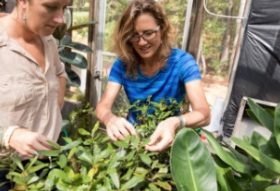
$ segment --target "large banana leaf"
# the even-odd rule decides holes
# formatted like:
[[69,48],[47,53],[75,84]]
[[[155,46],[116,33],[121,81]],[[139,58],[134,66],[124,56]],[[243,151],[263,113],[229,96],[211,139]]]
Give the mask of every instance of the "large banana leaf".
[[197,134],[193,130],[185,128],[180,131],[177,135],[171,149],[171,157],[170,159],[172,176],[175,181],[177,189],[181,191],[217,191],[217,186],[216,173],[213,159],[210,154],[208,150]]
[[236,158],[234,154],[231,155],[223,149],[217,141],[213,136],[212,134],[206,131],[204,131],[206,138],[214,152],[219,156],[221,160],[233,168],[237,171],[241,173],[250,175],[251,173],[250,166],[243,162],[243,161]]
[[279,103],[276,108],[275,110],[274,127],[275,136],[279,147],[280,149],[280,103]]
[[267,128],[273,133],[274,133],[274,120],[270,113],[268,112],[249,98],[248,99],[248,103],[251,109],[254,114],[258,119],[258,120],[261,124],[262,125]]
[[80,54],[73,52],[71,52],[61,51],[59,56],[62,61],[70,64],[80,68],[82,69],[86,69],[87,67],[87,61],[85,57]]
[[267,168],[279,174],[280,176],[280,163],[279,161],[274,159],[259,151],[255,148],[246,142],[237,138],[234,137],[230,139],[238,146],[244,150],[251,156],[256,160],[266,167]]
[[259,190],[264,188],[268,186],[277,178],[279,178],[279,175],[276,173],[268,169],[264,169],[264,170],[252,178],[251,185],[252,185],[251,188],[253,190]]
[[276,137],[273,135],[272,135],[266,145],[262,145],[260,149],[264,154],[268,155],[268,156],[278,160],[280,160],[280,154],[279,156],[280,150],[280,149],[277,143]]
[[236,180],[235,180],[233,172],[230,166],[225,163],[216,155],[214,155],[215,164],[217,176],[217,179],[220,187],[222,191],[241,191],[243,190]]

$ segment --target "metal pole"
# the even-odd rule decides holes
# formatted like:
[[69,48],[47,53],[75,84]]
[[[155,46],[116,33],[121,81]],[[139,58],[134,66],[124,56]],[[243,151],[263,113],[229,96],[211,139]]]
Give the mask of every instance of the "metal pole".
[[186,50],[187,45],[188,41],[189,32],[191,16],[193,4],[193,0],[188,0],[187,10],[186,13],[185,22],[183,35],[182,50]]
[[106,0],[101,0],[100,2],[98,23],[99,23],[98,27],[97,40],[97,44],[96,48],[97,53],[97,57],[96,62],[97,60],[96,67],[97,67],[96,70],[95,76],[97,80],[96,81],[96,92],[98,102],[101,98],[102,77],[103,59],[103,54],[102,56],[104,41],[104,35],[106,20]]

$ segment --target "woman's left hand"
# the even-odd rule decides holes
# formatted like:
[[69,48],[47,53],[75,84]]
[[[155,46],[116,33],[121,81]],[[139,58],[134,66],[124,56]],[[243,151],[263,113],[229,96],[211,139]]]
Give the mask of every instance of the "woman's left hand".
[[179,119],[176,117],[171,117],[159,123],[154,133],[151,135],[150,140],[151,140],[145,147],[147,151],[151,151],[158,152],[162,151],[167,148],[171,146],[174,140],[175,132],[179,125]]

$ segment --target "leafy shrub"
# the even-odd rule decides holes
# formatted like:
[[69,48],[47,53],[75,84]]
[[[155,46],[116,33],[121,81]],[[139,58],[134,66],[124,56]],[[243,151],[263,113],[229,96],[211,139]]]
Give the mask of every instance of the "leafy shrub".
[[[10,171],[7,176],[15,185],[14,189],[19,190],[80,190],[176,190],[175,186],[170,173],[169,158],[170,154],[169,149],[161,153],[155,153],[147,152],[144,147],[149,141],[149,136],[154,130],[158,122],[180,111],[182,104],[172,100],[163,100],[159,103],[155,103],[151,101],[151,96],[144,101],[140,101],[129,107],[139,113],[138,122],[135,126],[139,134],[139,137],[129,136],[123,141],[110,142],[108,136],[99,130],[99,121],[95,124],[91,131],[88,130],[88,125],[87,120],[77,120],[84,117],[83,115],[87,116],[93,112],[90,108],[86,107],[80,111],[76,111],[71,118],[71,122],[79,125],[78,134],[74,139],[69,138],[64,138],[67,143],[65,146],[60,146],[54,143],[50,143],[54,150],[48,151],[40,151],[39,154],[46,157],[47,161],[41,162],[37,156],[31,159],[24,165],[22,163],[16,155],[11,157],[10,166]],[[151,109],[155,112],[150,113]]]

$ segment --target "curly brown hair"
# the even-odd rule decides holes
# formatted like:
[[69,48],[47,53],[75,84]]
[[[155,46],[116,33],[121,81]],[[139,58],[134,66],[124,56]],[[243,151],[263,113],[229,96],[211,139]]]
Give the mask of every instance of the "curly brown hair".
[[133,0],[125,9],[117,23],[114,33],[114,50],[118,56],[119,59],[125,64],[126,68],[126,75],[130,77],[137,77],[137,64],[140,64],[141,58],[133,48],[132,44],[129,40],[134,31],[134,24],[139,15],[146,13],[148,13],[154,17],[158,25],[160,26],[162,43],[159,49],[160,52],[158,52],[159,58],[157,58],[160,62],[163,68],[165,64],[164,60],[170,55],[171,49],[174,44],[176,36],[175,30],[172,27],[164,10],[160,4],[153,0]]

